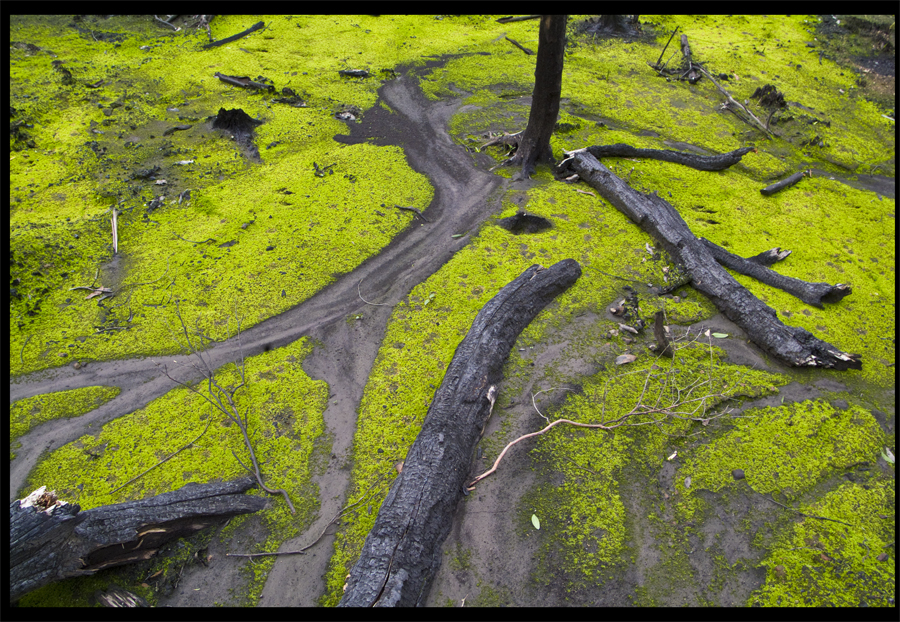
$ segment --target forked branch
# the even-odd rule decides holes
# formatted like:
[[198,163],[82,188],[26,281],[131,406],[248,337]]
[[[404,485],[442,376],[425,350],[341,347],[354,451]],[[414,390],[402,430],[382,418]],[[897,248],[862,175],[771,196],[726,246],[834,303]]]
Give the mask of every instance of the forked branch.
[[[296,512],[287,492],[282,488],[274,489],[269,487],[264,483],[256,455],[248,433],[249,407],[242,418],[234,400],[234,396],[238,390],[245,386],[244,363],[241,349],[241,362],[238,366],[241,382],[234,387],[226,390],[215,380],[213,371],[201,352],[192,342],[184,321],[180,313],[178,302],[176,302],[176,314],[180,322],[183,333],[191,353],[197,357],[204,367],[198,370],[206,376],[208,396],[195,388],[172,377],[168,372],[167,366],[164,370],[165,375],[175,383],[200,396],[216,409],[223,413],[228,419],[237,425],[242,434],[245,445],[250,455],[252,468],[248,467],[237,455],[232,449],[233,454],[238,463],[254,477],[261,488],[270,494],[282,494],[292,514]],[[237,332],[240,340],[240,318],[238,318]],[[227,404],[223,403],[223,396]]]

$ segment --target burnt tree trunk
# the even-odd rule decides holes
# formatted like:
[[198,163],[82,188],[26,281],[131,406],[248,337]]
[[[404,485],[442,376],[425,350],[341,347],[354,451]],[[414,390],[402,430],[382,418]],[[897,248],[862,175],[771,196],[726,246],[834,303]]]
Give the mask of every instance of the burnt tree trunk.
[[53,493],[33,494],[24,500],[13,501],[10,506],[10,602],[14,602],[29,592],[53,582],[75,576],[88,575],[102,569],[148,559],[157,553],[162,545],[172,539],[188,536],[223,519],[260,510],[267,504],[265,498],[241,494],[257,484],[254,479],[248,477],[229,482],[205,484],[189,484],[178,490],[142,500],[100,507],[81,512],[78,505],[58,501]]
[[[674,207],[654,193],[648,195],[634,190],[602,164],[585,149],[574,153],[568,163],[579,176],[615,207],[627,216],[662,245],[674,260],[684,266],[691,278],[691,285],[710,299],[719,311],[743,329],[757,346],[792,366],[831,368],[842,370],[863,368],[859,355],[844,353],[834,346],[817,338],[803,328],[787,326],[778,319],[775,310],[763,303],[741,285],[720,265],[708,246],[694,235]],[[850,293],[845,286],[838,285],[817,300],[829,301]],[[812,297],[818,292],[805,292]],[[798,293],[803,299],[808,296]]]
[[566,36],[567,15],[543,15],[540,22],[539,39],[535,73],[535,81],[528,123],[518,146],[516,154],[509,160],[507,164],[522,166],[522,177],[528,178],[534,173],[536,162],[553,162],[552,150],[549,142],[557,121],[559,111]]
[[382,505],[375,523],[366,540],[359,559],[351,571],[340,606],[414,606],[422,603],[441,560],[440,548],[450,530],[457,505],[463,493],[474,450],[493,408],[504,363],[519,334],[546,305],[575,282],[582,272],[576,260],[566,259],[548,269],[532,266],[504,288],[480,311],[468,333],[458,347],[433,400],[420,432],[406,456],[403,468]]

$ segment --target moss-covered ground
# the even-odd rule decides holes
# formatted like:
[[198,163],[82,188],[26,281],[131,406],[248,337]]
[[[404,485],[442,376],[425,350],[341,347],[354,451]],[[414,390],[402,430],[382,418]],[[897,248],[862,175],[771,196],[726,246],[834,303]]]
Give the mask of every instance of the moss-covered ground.
[[97,386],[40,395],[20,400],[10,406],[10,439],[11,443],[10,460],[14,458],[13,447],[18,446],[17,438],[36,425],[58,418],[76,417],[90,411],[116,396],[119,392],[118,387],[107,387]]
[[[607,309],[629,286],[638,292],[645,321],[664,308],[672,328],[713,319],[715,308],[687,286],[657,299],[671,268],[647,234],[585,186],[556,183],[545,167],[530,181],[506,184],[500,204],[466,245],[393,310],[359,406],[346,500],[376,495],[342,522],[319,603],[335,605],[388,487],[418,431],[456,348],[484,303],[528,266],[575,258],[584,275],[525,329],[507,364],[494,425],[481,443],[487,466],[522,428],[531,433],[546,423],[525,407],[512,408],[519,394],[570,386],[543,415],[593,423],[613,421],[652,395],[680,417],[631,417],[612,432],[559,427],[527,448],[530,484],[507,520],[513,542],[529,542],[528,586],[503,584],[498,553],[487,582],[491,546],[453,535],[442,571],[474,576],[469,604],[889,605],[894,591],[894,471],[880,451],[894,446],[895,199],[859,185],[866,175],[895,176],[895,129],[883,99],[869,98],[852,69],[818,53],[817,16],[642,16],[645,37],[591,41],[570,32],[555,153],[595,144],[625,143],[638,147],[720,153],[750,145],[759,149],[725,172],[708,173],[653,160],[612,160],[606,164],[641,191],[655,191],[675,207],[695,233],[746,257],[779,246],[794,252],[774,269],[805,281],[851,284],[852,296],[819,310],[740,274],[734,278],[778,312],[780,318],[864,359],[863,371],[786,370],[761,355],[767,371],[729,362],[729,340],[691,334],[673,360],[658,359],[648,348],[653,336],[619,332]],[[489,132],[524,130],[535,62],[502,37],[537,48],[537,21],[499,25],[487,17],[266,17],[268,30],[214,50],[200,50],[205,34],[173,34],[136,17],[70,26],[71,17],[12,20],[11,105],[29,126],[11,137],[11,373],[20,374],[69,362],[174,352],[175,300],[193,327],[213,341],[231,335],[236,305],[250,326],[296,305],[385,247],[409,220],[379,204],[427,207],[434,195],[429,181],[411,169],[401,148],[339,144],[332,137],[348,131],[333,115],[352,106],[363,114],[377,102],[376,88],[401,64],[417,66],[422,90],[432,99],[463,98],[449,128],[454,141],[474,151]],[[156,494],[187,483],[241,475],[230,449],[243,456],[235,425],[182,388],[48,455],[30,477],[85,508]],[[240,407],[248,407],[268,483],[288,489],[299,515],[291,518],[282,499],[273,497],[256,550],[269,551],[310,524],[320,503],[310,475],[324,442],[322,414],[329,389],[305,375],[298,365],[310,348],[305,340],[247,361],[247,387],[238,393]],[[733,97],[763,115],[750,96],[765,83],[777,86],[789,104],[775,116],[771,140],[719,107],[724,99],[706,79],[693,86],[655,76],[651,68],[675,26]],[[203,125],[220,107],[239,107],[264,123],[255,129],[262,164],[250,164],[234,143]],[[308,106],[299,109],[217,81],[214,72],[271,79],[300,93]],[[91,578],[38,591],[21,604],[85,602]],[[553,229],[517,237],[495,223],[519,210],[550,219]],[[250,566],[240,603],[256,604],[273,559]],[[765,198],[759,188],[808,167],[817,171],[790,190]],[[232,16],[213,20],[217,39],[242,30],[259,20]],[[211,420],[209,430],[191,448],[117,492],[122,485],[195,438]],[[790,387],[835,387],[837,392],[784,401]],[[81,285],[103,285],[117,294],[105,300],[87,299]],[[110,210],[119,210],[119,254],[112,258]],[[453,594],[438,577],[435,590],[445,602],[459,603],[468,593]],[[372,79],[341,78],[338,69],[369,69]],[[96,33],[117,30],[135,34],[98,43]],[[238,382],[234,366],[216,373],[224,384]],[[76,81],[70,85],[51,61],[61,59]],[[638,358],[623,367],[613,361],[625,352]],[[432,70],[421,65],[441,54],[444,62]],[[319,178],[313,163],[334,171]],[[176,123],[193,127],[166,134]]]

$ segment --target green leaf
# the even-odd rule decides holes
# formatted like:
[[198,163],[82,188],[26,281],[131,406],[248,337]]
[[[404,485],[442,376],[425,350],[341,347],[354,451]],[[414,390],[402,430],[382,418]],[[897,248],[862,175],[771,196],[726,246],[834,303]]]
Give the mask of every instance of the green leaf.
[[726,338],[730,335],[723,333],[712,333],[712,336],[721,339]]
[[451,235],[451,238],[457,238],[461,237],[466,234],[459,233],[461,234],[457,234]]
[[536,514],[533,514],[531,518],[532,522],[533,526],[534,524],[535,529],[539,530],[540,528],[540,521]]
[[896,463],[895,462],[895,458],[892,452],[886,447],[881,453],[884,460],[892,464]]

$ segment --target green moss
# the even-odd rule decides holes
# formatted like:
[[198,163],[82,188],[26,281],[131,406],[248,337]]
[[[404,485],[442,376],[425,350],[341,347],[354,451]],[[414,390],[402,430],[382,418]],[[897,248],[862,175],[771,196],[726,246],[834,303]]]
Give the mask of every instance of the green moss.
[[690,520],[696,508],[695,490],[717,491],[735,485],[732,471],[739,468],[744,471],[747,481],[756,492],[776,495],[790,500],[802,498],[831,472],[862,460],[875,460],[883,443],[883,433],[869,411],[855,405],[844,411],[836,410],[822,399],[754,410],[744,413],[741,418],[734,420],[732,429],[711,443],[699,448],[686,461],[678,476],[681,482],[687,476],[693,480],[689,490],[681,484],[678,489],[684,496],[680,507],[684,517]]
[[[829,517],[832,521],[818,520],[807,517],[790,528],[780,544],[774,547],[761,565],[766,569],[766,583],[752,594],[747,604],[751,606],[793,606],[882,607],[893,606],[896,564],[891,560],[895,535],[895,515],[894,482],[892,478],[865,485],[847,482],[814,503],[803,504],[799,509],[811,515]],[[882,554],[888,555],[884,562],[877,559]]]
[[94,409],[118,395],[121,390],[117,387],[93,386],[41,395],[16,401],[10,405],[10,433],[11,445],[10,460],[16,456],[11,452],[16,439],[37,425],[54,419],[76,417]]
[[465,549],[458,543],[455,552],[449,563],[451,569],[458,572],[471,570],[471,563],[472,551],[468,549]]
[[[232,313],[237,300],[247,312],[245,329],[297,304],[383,248],[410,221],[395,210],[378,209],[381,204],[429,205],[433,192],[425,178],[410,169],[400,148],[338,144],[332,137],[348,131],[332,114],[347,104],[365,110],[375,103],[383,72],[404,63],[420,63],[421,55],[454,51],[491,37],[488,18],[425,21],[416,16],[275,17],[266,20],[268,31],[210,51],[196,50],[201,32],[160,33],[147,18],[115,17],[90,26],[84,35],[70,28],[71,17],[19,17],[11,26],[11,37],[40,46],[43,51],[15,47],[11,64],[11,103],[20,118],[35,126],[28,131],[35,147],[16,152],[10,164],[12,279],[19,279],[10,314],[10,364],[13,375],[58,365],[63,355],[91,360],[175,352],[168,327],[176,323],[172,302],[177,300],[213,340],[228,335],[216,319]],[[250,164],[232,142],[207,129],[207,119],[222,107],[239,108],[265,123],[255,130],[264,163]],[[214,73],[263,76],[304,93],[308,108],[291,108],[216,80]],[[227,16],[214,20],[213,36],[225,37],[249,26],[245,17]],[[117,296],[99,303],[70,287],[90,285],[99,269],[97,284],[112,288]],[[338,74],[363,53],[371,79],[344,78]],[[88,32],[127,31],[113,51],[98,45]],[[76,84],[62,88],[49,59],[62,56]],[[119,260],[112,263],[110,207],[118,207]],[[165,187],[134,173],[156,167]],[[164,205],[148,213],[144,207],[157,197],[165,197]],[[165,130],[181,122],[193,128],[165,136]],[[321,178],[314,174],[313,162],[333,172]],[[177,200],[189,188],[191,200]],[[84,86],[103,80],[97,89]]]
[[[87,435],[54,451],[41,460],[29,476],[26,491],[44,484],[59,496],[86,509],[161,494],[190,483],[233,479],[246,474],[230,452],[234,451],[246,465],[250,459],[238,427],[203,400],[201,396],[180,387],[135,412],[106,424],[96,435]],[[275,552],[282,542],[301,533],[312,521],[319,506],[317,486],[311,481],[312,462],[325,427],[323,418],[328,392],[326,383],[309,379],[300,365],[312,346],[303,338],[287,346],[245,360],[246,385],[234,395],[240,414],[249,416],[248,430],[267,486],[286,489],[297,512],[293,516],[281,496],[273,496],[269,509],[259,512],[266,538],[256,541],[251,552]],[[252,576],[245,600],[250,604],[257,602],[274,557],[245,567]],[[214,379],[223,386],[236,386],[241,380],[234,364],[219,369]],[[196,438],[208,426],[207,431],[193,446],[157,467],[149,469]],[[255,489],[247,494],[266,494]]]

